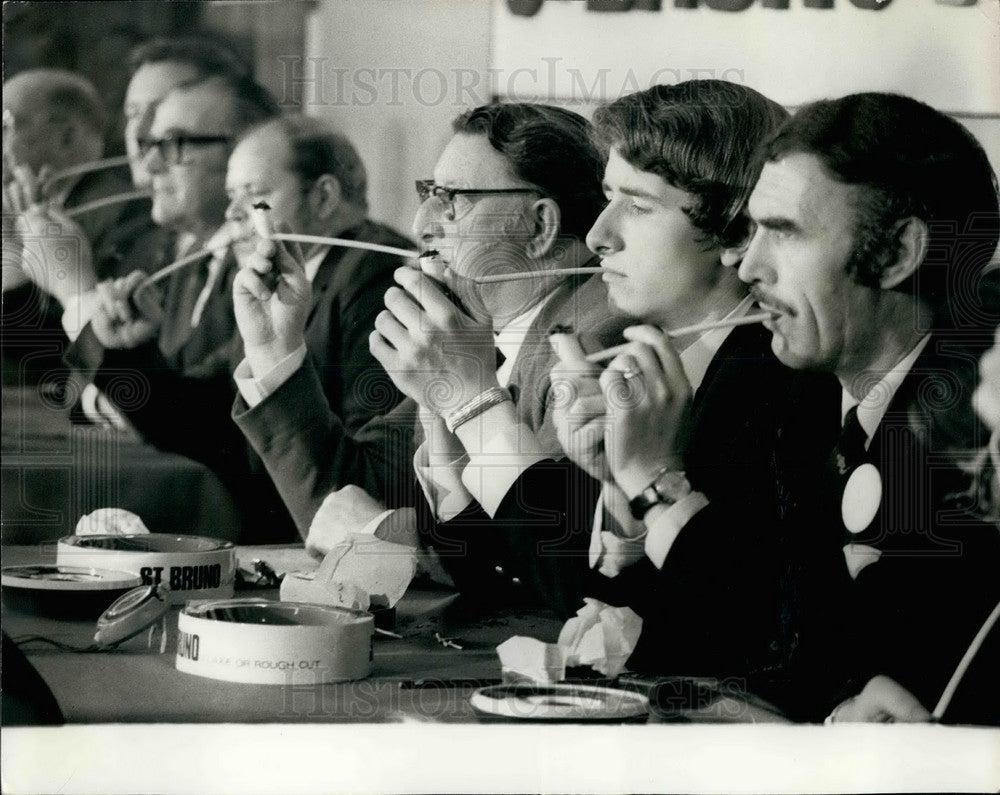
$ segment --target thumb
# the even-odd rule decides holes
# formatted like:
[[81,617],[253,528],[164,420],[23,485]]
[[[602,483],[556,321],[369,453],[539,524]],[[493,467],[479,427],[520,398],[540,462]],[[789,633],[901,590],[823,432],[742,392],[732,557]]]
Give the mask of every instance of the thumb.
[[[305,258],[299,243],[295,241],[283,241],[275,240],[276,252],[276,263],[280,273],[285,274],[304,272],[304,264]],[[274,226],[274,232],[285,234],[292,233],[292,229],[288,223],[280,222]]]
[[149,281],[146,273],[142,271],[135,271],[126,277],[125,287],[129,292],[132,302],[144,318],[156,323],[162,322],[163,314],[161,303],[162,297],[159,288]]

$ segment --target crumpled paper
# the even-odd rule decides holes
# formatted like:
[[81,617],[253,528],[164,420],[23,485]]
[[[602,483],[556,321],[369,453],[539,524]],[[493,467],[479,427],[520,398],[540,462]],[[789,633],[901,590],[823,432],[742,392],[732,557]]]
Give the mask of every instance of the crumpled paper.
[[628,607],[612,607],[596,599],[585,598],[583,607],[578,610],[577,616],[568,620],[559,634],[558,644],[565,650],[568,665],[590,666],[605,676],[616,677],[624,668],[638,641],[642,627],[642,619]]
[[117,535],[146,534],[151,533],[138,515],[121,508],[100,508],[80,518],[74,530],[75,535]]
[[515,678],[544,683],[553,683],[565,678],[565,667],[588,666],[607,677],[615,677],[623,670],[638,641],[642,626],[642,619],[628,607],[612,607],[596,599],[586,598],[585,603],[576,616],[568,620],[561,631],[557,644],[550,644],[525,636],[514,636],[497,647],[505,679]]
[[307,549],[312,555],[324,557],[317,570],[309,572],[289,572],[283,580],[280,593],[282,601],[302,601],[365,610],[376,607],[393,607],[403,595],[416,572],[418,556],[414,510],[410,509],[389,511],[360,488],[350,486],[329,494],[314,518],[307,541]]
[[557,682],[565,678],[566,661],[563,649],[558,644],[549,644],[528,636],[514,636],[505,641],[496,648],[500,658],[504,681],[519,680],[547,683]]
[[309,573],[291,572],[283,580],[280,593],[282,601],[300,601],[337,605],[354,609],[393,607],[403,595],[416,572],[417,564],[417,550],[411,547],[382,540],[373,536],[354,534],[333,547],[327,554],[317,570]]

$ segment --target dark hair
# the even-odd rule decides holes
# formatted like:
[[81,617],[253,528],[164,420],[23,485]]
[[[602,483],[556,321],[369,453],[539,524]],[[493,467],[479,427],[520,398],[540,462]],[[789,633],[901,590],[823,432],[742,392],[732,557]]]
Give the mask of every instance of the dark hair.
[[361,209],[367,209],[367,173],[363,162],[351,141],[328,123],[316,118],[299,115],[291,115],[277,118],[254,126],[243,133],[241,139],[269,126],[277,126],[288,140],[291,152],[290,168],[304,184],[310,184],[325,174],[333,175],[338,181],[342,198],[347,202]]
[[595,111],[593,139],[605,151],[615,148],[628,163],[639,170],[657,174],[669,184],[694,195],[695,203],[683,209],[695,227],[703,232],[711,247],[740,245],[746,238],[750,224],[743,210],[763,165],[759,147],[789,115],[781,106],[749,87],[718,80],[696,80],[673,85],[659,85],[621,98]]
[[996,249],[1000,232],[996,178],[984,150],[970,132],[957,121],[912,98],[886,93],[860,93],[833,100],[823,100],[803,107],[768,143],[766,154],[770,161],[798,151],[816,156],[833,179],[858,188],[854,249],[847,271],[861,284],[876,287],[884,270],[895,260],[898,250],[898,222],[914,216],[929,227],[928,252],[916,275],[896,288],[919,296],[938,312],[938,322],[948,325],[963,322],[962,312],[973,311],[975,321],[982,320],[982,302],[976,297],[985,268]]
[[281,108],[271,94],[263,87],[248,77],[225,74],[217,74],[198,80],[185,83],[177,87],[173,91],[186,91],[205,86],[217,87],[233,100],[232,119],[234,133],[238,135],[253,126],[280,116]]
[[599,214],[605,200],[601,186],[603,159],[589,137],[589,123],[578,114],[552,106],[532,103],[496,103],[478,107],[462,114],[452,123],[455,133],[484,134],[494,149],[505,156],[518,177],[537,187],[547,196],[556,201],[560,208],[562,233],[583,240]]
[[193,35],[176,37],[157,37],[138,45],[130,51],[129,59],[132,75],[144,64],[167,62],[181,63],[193,68],[198,79],[214,75],[233,75],[239,77],[251,77],[251,69],[235,52],[216,38]]

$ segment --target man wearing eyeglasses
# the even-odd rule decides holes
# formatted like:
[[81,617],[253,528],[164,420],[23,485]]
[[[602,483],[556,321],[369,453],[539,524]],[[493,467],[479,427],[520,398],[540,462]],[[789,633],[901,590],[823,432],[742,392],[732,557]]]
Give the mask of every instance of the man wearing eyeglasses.
[[[416,278],[440,306],[462,305],[453,317],[460,327],[434,359],[420,363],[428,392],[450,392],[456,405],[483,390],[482,380],[502,381],[516,398],[518,415],[557,451],[558,443],[548,420],[548,374],[554,359],[547,332],[555,324],[573,324],[579,331],[601,337],[595,346],[609,343],[626,323],[609,315],[606,291],[599,279],[551,277],[478,286],[471,279],[490,274],[555,270],[583,264],[591,258],[581,240],[601,208],[600,157],[587,137],[588,123],[576,114],[541,105],[515,104],[483,107],[462,115],[455,123],[455,134],[435,168],[435,179],[416,183],[422,203],[413,227],[427,256],[420,259],[432,278],[411,267],[396,272],[397,283]],[[350,437],[322,411],[317,411],[317,388],[302,368],[261,405],[280,405],[299,422],[283,422],[284,432],[276,439],[261,432],[260,450],[312,551],[322,554],[342,537],[347,524],[356,529],[382,513],[383,506],[431,509],[419,488],[415,492],[412,451],[405,436],[414,430],[419,411],[434,434],[440,419],[419,405],[427,393],[405,380],[411,366],[386,356],[391,343],[371,347],[401,389],[412,398]],[[489,549],[467,550],[472,563],[467,576],[452,543],[436,544],[432,537],[429,545],[448,547],[459,584],[487,591],[499,577]],[[485,349],[487,361],[466,357],[464,349],[467,339]],[[437,449],[427,444],[417,460],[418,467],[428,468]],[[396,287],[386,293],[388,306],[412,300]],[[394,334],[383,311],[372,338]],[[406,525],[402,511],[385,518],[381,527]],[[424,481],[439,500],[445,498],[428,477]],[[399,451],[391,457],[378,454],[391,444]],[[329,498],[329,509],[316,516],[325,498]],[[424,437],[424,426],[417,425],[416,441]]]

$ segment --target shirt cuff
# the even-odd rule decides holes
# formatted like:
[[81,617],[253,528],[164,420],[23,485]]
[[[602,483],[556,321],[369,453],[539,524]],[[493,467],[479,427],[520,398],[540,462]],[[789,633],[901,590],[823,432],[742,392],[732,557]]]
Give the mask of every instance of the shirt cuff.
[[590,568],[597,568],[602,575],[611,578],[615,577],[623,570],[641,559],[644,552],[645,532],[635,537],[625,538],[603,529],[605,510],[605,498],[603,488],[596,507],[589,551]]
[[97,296],[95,291],[90,291],[68,298],[61,319],[64,331],[71,342],[75,342],[86,325],[90,322],[97,304]]
[[505,401],[489,409],[461,426],[457,433],[469,455],[469,461],[462,473],[462,481],[466,488],[490,517],[495,515],[508,492],[521,475],[534,464],[552,457],[544,452],[532,431],[517,419],[513,402]]
[[234,377],[239,391],[249,407],[253,408],[279,389],[303,364],[306,358],[307,350],[305,345],[301,345],[296,350],[289,354],[260,377],[255,377],[246,358],[241,361],[234,372]]
[[692,492],[659,513],[647,524],[647,532],[644,545],[645,554],[658,569],[662,568],[664,562],[675,540],[685,526],[695,515],[709,504],[705,495],[700,492]]
[[416,477],[433,512],[438,521],[445,522],[460,514],[474,499],[462,482],[462,468],[469,458],[464,454],[445,465],[439,466],[430,466],[428,449],[426,441],[421,443],[414,455],[413,461]]

